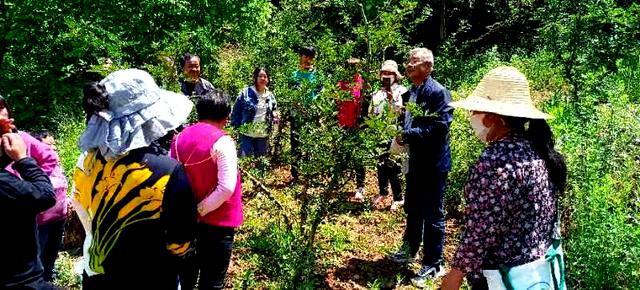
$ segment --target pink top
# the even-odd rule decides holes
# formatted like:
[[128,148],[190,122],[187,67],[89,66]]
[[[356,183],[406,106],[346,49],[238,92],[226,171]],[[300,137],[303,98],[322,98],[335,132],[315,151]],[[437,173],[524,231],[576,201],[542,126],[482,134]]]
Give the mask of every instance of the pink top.
[[198,204],[198,209],[201,223],[217,226],[230,227],[239,227],[243,221],[240,175],[237,168],[237,158],[234,144],[231,138],[223,131],[208,123],[200,122],[186,128],[174,138],[171,148],[171,156],[182,163],[188,176]]
[[[19,130],[19,134],[25,142],[28,156],[34,159],[39,166],[49,177],[53,186],[55,192],[56,204],[47,210],[41,213],[37,217],[37,224],[40,225],[65,219],[67,215],[68,205],[69,201],[66,194],[68,185],[62,169],[60,165],[59,158],[56,152],[52,149],[50,145],[41,142],[27,133]],[[19,175],[12,167],[12,162],[6,169],[19,177]]]
[[356,73],[353,77],[353,81],[340,81],[338,85],[341,90],[346,91],[350,91],[353,98],[352,100],[338,101],[338,114],[337,116],[339,125],[343,127],[355,127],[357,124],[357,120],[360,114],[361,106],[361,91],[363,86],[364,80],[360,74]]

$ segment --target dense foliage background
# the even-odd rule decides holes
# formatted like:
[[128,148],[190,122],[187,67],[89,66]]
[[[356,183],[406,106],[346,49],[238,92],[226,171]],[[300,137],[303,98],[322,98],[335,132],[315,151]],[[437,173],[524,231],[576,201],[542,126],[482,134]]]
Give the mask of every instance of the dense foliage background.
[[[336,241],[348,240],[349,232],[330,228],[334,216],[345,212],[343,190],[353,176],[342,174],[360,163],[373,165],[376,142],[394,134],[385,130],[385,120],[369,120],[370,127],[355,138],[335,125],[335,83],[346,76],[342,68],[347,57],[356,56],[366,60],[363,68],[366,78],[373,81],[381,61],[392,58],[402,64],[410,47],[426,46],[434,50],[436,59],[434,76],[458,98],[465,97],[485,72],[499,64],[515,64],[529,77],[537,103],[556,117],[551,121],[560,151],[566,156],[569,168],[569,187],[562,202],[570,285],[577,289],[640,289],[640,52],[640,4],[632,0],[485,0],[360,0],[248,0],[188,1],[184,0],[88,1],[0,0],[0,93],[11,103],[19,127],[29,130],[46,128],[57,132],[64,168],[70,171],[78,154],[75,143],[83,127],[79,103],[82,84],[121,67],[147,68],[165,88],[177,90],[178,57],[186,52],[200,54],[205,78],[234,96],[250,82],[252,67],[263,64],[271,70],[274,91],[285,117],[297,92],[289,91],[288,80],[297,63],[296,46],[313,45],[319,48],[317,66],[325,77],[325,89],[317,105],[307,112],[320,121],[303,129],[303,147],[307,154],[301,182],[276,190],[258,185],[274,178],[275,171],[255,175],[252,188],[267,195],[265,204],[277,210],[265,213],[258,206],[249,209],[249,219],[239,255],[248,261],[247,270],[236,276],[236,285],[270,287],[318,287],[327,262],[322,253],[344,250]],[[463,205],[461,190],[468,168],[482,148],[473,138],[464,112],[457,110],[452,130],[454,164],[447,196],[448,217],[458,219]],[[274,165],[289,163],[286,126],[274,138],[279,147],[272,161]]]

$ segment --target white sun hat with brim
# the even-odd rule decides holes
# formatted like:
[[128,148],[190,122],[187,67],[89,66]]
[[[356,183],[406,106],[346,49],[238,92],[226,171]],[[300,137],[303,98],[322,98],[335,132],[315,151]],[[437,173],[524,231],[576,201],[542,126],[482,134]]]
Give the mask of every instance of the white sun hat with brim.
[[105,158],[112,159],[138,148],[149,146],[153,142],[185,123],[193,107],[193,103],[184,95],[161,89],[147,72],[136,69],[126,69],[111,73],[99,83],[105,87],[108,96],[109,108],[91,116],[85,130],[79,140],[79,148],[84,151],[97,148]]
[[396,79],[399,80],[403,77],[398,70],[398,65],[395,61],[391,60],[387,60],[385,61],[384,61],[381,67],[379,75],[381,78],[381,73],[386,71],[388,72],[392,72],[396,75]]
[[534,105],[531,98],[528,80],[525,75],[513,67],[507,66],[501,66],[491,70],[484,76],[470,96],[462,100],[449,103],[450,106],[478,112],[488,112],[506,116],[519,117],[533,119],[549,119],[553,117],[537,109]]

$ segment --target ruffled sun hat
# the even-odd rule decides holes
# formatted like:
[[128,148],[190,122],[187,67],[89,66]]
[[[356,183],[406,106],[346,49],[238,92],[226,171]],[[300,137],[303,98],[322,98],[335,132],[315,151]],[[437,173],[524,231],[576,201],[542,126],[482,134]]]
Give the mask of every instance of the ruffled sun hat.
[[186,96],[159,88],[151,76],[147,72],[136,69],[126,69],[114,72],[110,74],[99,83],[105,87],[108,96],[109,108],[91,116],[85,130],[78,143],[81,150],[85,151],[91,149],[98,148],[103,156],[108,159],[115,158],[132,150],[148,146],[152,143],[183,124],[187,119],[194,105]]
[[450,106],[464,109],[472,111],[488,112],[506,116],[519,117],[533,119],[549,119],[553,117],[537,109],[534,105],[531,98],[528,80],[518,69],[508,66],[501,66],[491,70],[484,76],[470,96],[462,100],[449,103]]
[[397,81],[398,80],[402,80],[402,76],[398,70],[398,65],[395,61],[391,60],[385,60],[382,65],[379,73],[379,77],[381,77],[382,73],[383,72],[387,71],[388,72],[393,72],[396,76]]

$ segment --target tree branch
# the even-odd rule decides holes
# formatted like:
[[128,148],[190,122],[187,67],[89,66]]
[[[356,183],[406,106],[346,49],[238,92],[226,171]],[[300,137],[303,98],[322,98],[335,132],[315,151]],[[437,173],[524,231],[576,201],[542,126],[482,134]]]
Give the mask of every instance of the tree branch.
[[246,170],[240,169],[243,175],[247,176],[252,182],[257,185],[276,206],[279,210],[280,213],[285,221],[288,230],[292,232],[292,225],[291,221],[289,217],[286,213],[284,206],[275,198],[275,194],[269,189],[260,181],[254,176]]

